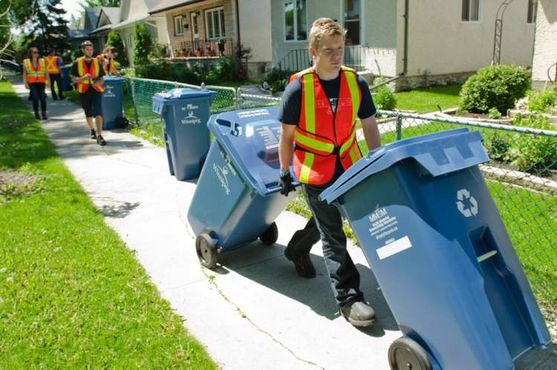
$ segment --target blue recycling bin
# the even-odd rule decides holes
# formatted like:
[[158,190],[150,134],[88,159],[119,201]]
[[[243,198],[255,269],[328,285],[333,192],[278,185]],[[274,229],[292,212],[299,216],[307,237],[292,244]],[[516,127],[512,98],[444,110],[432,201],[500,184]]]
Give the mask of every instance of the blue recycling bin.
[[61,87],[62,91],[72,91],[73,89],[73,84],[71,83],[71,79],[70,74],[71,66],[63,66],[60,68],[61,74]]
[[155,94],[152,99],[154,113],[161,114],[164,128],[164,138],[170,174],[175,176],[177,180],[190,180],[198,177],[209,149],[210,141],[210,134],[206,124],[209,118],[211,103],[216,93],[205,89],[198,90],[186,88],[176,88],[169,91]]
[[123,84],[125,80],[123,77],[104,76],[104,91],[102,94],[102,105],[103,129],[112,129],[116,128],[116,121],[118,118],[123,116]]
[[208,126],[215,139],[212,143],[188,212],[188,220],[197,237],[196,248],[201,263],[208,268],[215,268],[217,261],[218,253],[239,248],[259,238],[265,244],[270,245],[277,241],[278,233],[275,220],[296,193],[292,193],[287,197],[281,195],[278,183],[279,169],[278,144],[281,124],[277,119],[277,107],[261,109],[232,111],[211,116]]
[[412,369],[427,368],[427,363],[434,369],[511,369],[531,351],[542,348],[551,341],[542,316],[478,166],[488,160],[478,132],[470,132],[466,129],[457,129],[400,141],[381,147],[356,163],[322,194],[322,199],[337,206],[349,221],[404,336],[392,344],[389,350],[389,360],[393,368],[406,368],[406,363],[412,364]]

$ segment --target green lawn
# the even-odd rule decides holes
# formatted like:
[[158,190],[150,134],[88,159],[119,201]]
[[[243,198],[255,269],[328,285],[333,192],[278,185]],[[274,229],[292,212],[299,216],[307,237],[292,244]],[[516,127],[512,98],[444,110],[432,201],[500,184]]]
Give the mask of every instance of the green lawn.
[[104,222],[103,218],[63,164],[38,122],[33,119],[27,107],[13,92],[8,83],[0,81],[0,159],[0,188],[0,369],[47,368],[165,368],[214,369],[215,365],[202,348],[183,328],[182,320],[160,296],[134,255]]
[[397,102],[396,109],[405,110],[412,110],[418,113],[425,113],[439,110],[439,106],[443,110],[448,108],[457,107],[459,103],[459,94],[462,84],[454,84],[456,85],[438,86],[419,88],[406,92],[400,92],[395,94]]

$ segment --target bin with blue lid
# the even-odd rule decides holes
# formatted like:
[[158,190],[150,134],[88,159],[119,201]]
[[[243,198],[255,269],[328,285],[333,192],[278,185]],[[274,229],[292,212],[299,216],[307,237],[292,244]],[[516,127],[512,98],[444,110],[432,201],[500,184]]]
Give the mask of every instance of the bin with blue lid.
[[404,336],[391,344],[388,355],[392,369],[406,368],[410,363],[413,369],[513,369],[529,352],[544,348],[550,341],[550,336],[527,280],[478,166],[488,160],[478,132],[457,129],[400,141],[381,147],[356,163],[321,195],[322,199],[337,206],[349,221]]
[[153,112],[160,114],[163,122],[165,144],[170,173],[175,176],[177,180],[192,180],[198,177],[208,152],[210,143],[210,135],[207,125],[210,113],[210,106],[216,92],[204,89],[177,88],[164,92],[156,94],[152,98]]
[[278,230],[274,221],[294,196],[294,192],[287,197],[281,195],[278,183],[279,167],[278,147],[281,123],[276,119],[278,112],[276,107],[262,109],[233,111],[211,116],[208,126],[215,139],[211,144],[208,156],[198,181],[195,193],[188,212],[188,220],[197,237],[196,248],[201,263],[208,268],[214,268],[217,263],[218,253],[239,248],[259,239],[266,245],[272,245],[278,239]]
[[122,77],[104,76],[103,80],[104,82],[104,91],[102,94],[102,105],[103,129],[113,129],[117,127],[116,122],[120,117],[123,117],[123,84],[125,79]]

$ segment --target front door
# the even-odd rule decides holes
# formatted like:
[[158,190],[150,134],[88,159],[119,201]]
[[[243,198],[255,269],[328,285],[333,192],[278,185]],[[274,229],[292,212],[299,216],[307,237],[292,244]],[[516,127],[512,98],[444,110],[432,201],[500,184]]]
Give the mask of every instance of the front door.
[[199,43],[199,12],[196,11],[191,13],[190,12],[191,24],[192,41],[193,47],[193,52],[195,53],[199,50],[201,50],[201,47]]

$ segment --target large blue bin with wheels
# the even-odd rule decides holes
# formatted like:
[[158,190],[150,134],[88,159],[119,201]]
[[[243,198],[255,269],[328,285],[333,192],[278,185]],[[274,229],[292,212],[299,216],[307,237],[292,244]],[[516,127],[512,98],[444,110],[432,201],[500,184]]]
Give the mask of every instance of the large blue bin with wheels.
[[177,180],[190,180],[198,177],[209,149],[210,141],[210,134],[206,125],[209,118],[211,103],[216,93],[212,91],[204,89],[199,90],[186,88],[176,88],[169,91],[155,94],[152,99],[154,113],[161,114],[164,128],[164,138],[170,174],[175,176]]
[[290,200],[295,196],[294,192],[287,197],[280,194],[280,187],[277,183],[280,171],[279,167],[278,146],[281,123],[277,119],[277,107],[252,110],[239,110],[211,116],[208,126],[215,139],[211,144],[208,156],[198,181],[196,190],[188,212],[188,220],[197,237],[196,242],[197,253],[203,265],[212,269],[216,266],[218,253],[239,248],[259,238],[265,244],[270,245],[277,241],[278,231],[274,221]]
[[125,80],[123,77],[118,77],[106,76],[103,78],[104,82],[104,91],[102,94],[102,105],[103,129],[112,129],[116,128],[116,121],[118,118],[123,116],[123,84]]
[[61,87],[62,91],[72,91],[73,89],[73,83],[72,85],[70,74],[71,66],[63,66],[60,68],[61,74]]
[[400,141],[381,147],[356,163],[322,194],[322,199],[337,206],[349,221],[404,336],[392,344],[389,350],[389,360],[393,368],[405,368],[409,362],[413,369],[449,369],[477,370],[496,369],[512,369],[533,350],[540,349],[551,341],[542,316],[478,166],[489,160],[482,146],[480,134],[463,128]]

